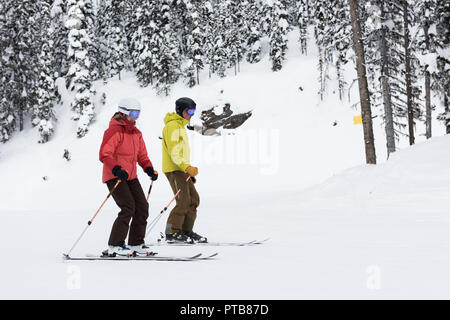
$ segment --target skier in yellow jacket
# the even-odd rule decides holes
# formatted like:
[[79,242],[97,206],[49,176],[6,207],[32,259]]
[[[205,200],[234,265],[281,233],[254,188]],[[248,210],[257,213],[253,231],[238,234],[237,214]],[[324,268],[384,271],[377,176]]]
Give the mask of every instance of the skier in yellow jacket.
[[198,168],[190,165],[190,150],[188,138],[185,126],[188,124],[196,109],[196,104],[191,98],[184,97],[177,100],[175,113],[167,113],[164,119],[165,126],[163,130],[163,140],[162,144],[163,150],[162,168],[170,184],[174,194],[179,190],[181,190],[176,199],[176,205],[169,215],[166,226],[165,237],[168,242],[185,242],[189,243],[200,242],[207,242],[207,238],[201,236],[193,231],[193,229],[197,214],[197,208],[200,202],[199,196],[194,185],[196,181],[195,177],[198,173]]

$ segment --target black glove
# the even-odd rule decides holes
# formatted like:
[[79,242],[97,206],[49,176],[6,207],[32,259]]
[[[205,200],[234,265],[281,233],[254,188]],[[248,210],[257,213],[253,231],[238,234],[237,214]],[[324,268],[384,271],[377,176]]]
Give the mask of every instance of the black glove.
[[127,171],[122,169],[122,167],[118,165],[112,169],[112,173],[117,177],[118,177],[118,179],[122,181],[126,181],[127,180],[129,176]]
[[158,172],[153,170],[155,169],[152,167],[147,167],[145,170],[145,171],[151,179],[153,181],[157,180],[158,176]]

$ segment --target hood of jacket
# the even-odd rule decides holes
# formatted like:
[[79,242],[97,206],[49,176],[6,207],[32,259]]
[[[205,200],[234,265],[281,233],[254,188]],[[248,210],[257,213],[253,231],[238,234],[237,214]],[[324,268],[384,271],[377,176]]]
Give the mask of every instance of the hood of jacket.
[[109,126],[110,128],[117,127],[122,127],[126,133],[130,133],[130,134],[140,131],[135,127],[135,122],[129,121],[123,116],[118,112],[113,115],[113,116],[110,121]]
[[167,113],[165,117],[164,118],[164,123],[166,126],[169,122],[174,121],[179,122],[177,123],[183,127],[186,126],[189,122],[188,120],[182,117],[176,113],[172,112],[173,113]]

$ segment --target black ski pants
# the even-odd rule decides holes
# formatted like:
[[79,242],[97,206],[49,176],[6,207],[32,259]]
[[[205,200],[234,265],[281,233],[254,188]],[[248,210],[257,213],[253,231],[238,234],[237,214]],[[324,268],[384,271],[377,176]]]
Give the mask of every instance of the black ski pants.
[[[108,244],[114,246],[123,246],[128,233],[129,231],[128,241],[128,245],[139,245],[144,243],[148,214],[149,206],[142,188],[137,178],[136,179],[120,182],[112,194],[114,200],[121,210],[113,224]],[[113,179],[106,182],[108,189],[111,191],[118,179]]]

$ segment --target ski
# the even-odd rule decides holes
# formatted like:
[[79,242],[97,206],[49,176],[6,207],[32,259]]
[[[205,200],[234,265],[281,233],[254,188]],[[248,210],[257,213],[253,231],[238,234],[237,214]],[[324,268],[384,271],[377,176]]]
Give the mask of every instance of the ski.
[[148,256],[119,256],[121,255],[113,256],[107,256],[88,254],[84,257],[72,257],[65,254],[63,256],[64,260],[83,261],[132,261],[136,260],[141,261],[191,261],[208,260],[216,257],[219,253],[215,253],[204,257],[201,253],[193,256],[182,257],[178,256],[154,256],[156,255]]
[[154,246],[166,246],[164,245],[171,246],[250,246],[259,245],[265,243],[271,238],[267,238],[263,240],[255,240],[244,242],[217,242],[195,243],[187,243],[173,242],[173,243],[162,240],[164,239],[160,239],[155,243],[147,243],[146,245],[151,247]]

